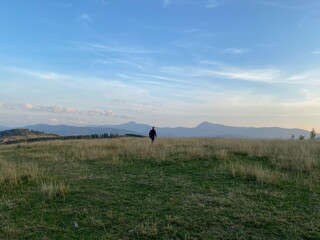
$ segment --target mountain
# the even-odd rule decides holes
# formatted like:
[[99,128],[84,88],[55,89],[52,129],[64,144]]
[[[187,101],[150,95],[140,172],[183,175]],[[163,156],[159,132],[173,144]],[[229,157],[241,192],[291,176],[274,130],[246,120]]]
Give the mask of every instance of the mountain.
[[[249,127],[241,127],[227,126],[219,124],[215,124],[207,122],[204,122],[193,128],[179,127],[169,128],[171,127],[155,128],[159,137],[210,137],[233,138],[267,138],[271,139],[274,138],[289,139],[293,135],[297,138],[301,135],[309,138],[311,132],[301,129],[291,129],[275,127],[263,127],[259,128]],[[150,125],[133,122],[128,122],[128,123],[117,125],[89,126],[81,127],[63,125],[45,125],[47,124],[32,125],[24,127],[32,130],[55,134],[63,136],[88,135],[97,134],[103,134],[103,133],[124,135],[127,134],[135,134],[147,136],[152,126]]]
[[[239,127],[227,126],[219,124],[215,124],[207,122],[204,122],[193,128],[178,127],[172,128],[167,127],[165,128],[156,128],[158,135],[162,137],[212,137],[235,138],[280,138],[287,139],[292,137],[293,134],[296,138],[302,135],[308,138],[310,134],[308,131],[301,129],[290,129],[274,127],[264,127],[260,128],[246,127]],[[134,131],[144,135],[147,135],[152,126],[133,122],[130,122],[125,124],[109,126],[116,128],[120,127],[129,131]]]
[[117,134],[121,135],[128,134],[138,134],[137,132],[126,130],[114,128],[100,127],[81,127],[65,125],[54,125],[40,124],[36,125],[31,125],[23,127],[32,130],[39,131],[52,134],[56,134],[62,136],[71,136],[82,135],[103,134],[105,133],[110,134]]
[[143,135],[148,135],[149,132],[152,127],[152,126],[145,124],[137,123],[132,121],[127,123],[118,125],[106,125],[102,127],[106,127],[119,129],[123,129],[124,130],[136,132]]

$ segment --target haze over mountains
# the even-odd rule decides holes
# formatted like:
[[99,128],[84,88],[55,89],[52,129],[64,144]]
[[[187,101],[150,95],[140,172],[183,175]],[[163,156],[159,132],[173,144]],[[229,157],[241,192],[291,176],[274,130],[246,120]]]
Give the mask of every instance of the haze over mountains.
[[[291,138],[293,134],[296,138],[301,135],[307,138],[310,136],[310,132],[302,129],[291,129],[275,127],[263,127],[259,128],[247,127],[239,127],[227,126],[219,124],[215,124],[207,122],[204,122],[193,128],[180,127],[168,128],[170,127],[156,128],[159,137],[211,137],[234,138],[281,138],[286,139]],[[118,135],[130,134],[147,135],[152,126],[150,125],[133,122],[128,122],[128,123],[117,125],[89,126],[82,127],[63,125],[52,125],[42,124],[32,125],[21,127],[32,130],[64,136],[86,135],[107,133],[110,134],[120,134]],[[10,129],[0,125],[0,130]]]

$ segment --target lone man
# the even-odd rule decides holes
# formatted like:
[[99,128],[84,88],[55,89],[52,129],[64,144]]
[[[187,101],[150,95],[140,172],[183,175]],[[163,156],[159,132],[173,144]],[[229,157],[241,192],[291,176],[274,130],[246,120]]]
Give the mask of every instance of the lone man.
[[157,134],[154,127],[152,127],[152,128],[149,132],[149,139],[150,137],[152,144],[157,136]]

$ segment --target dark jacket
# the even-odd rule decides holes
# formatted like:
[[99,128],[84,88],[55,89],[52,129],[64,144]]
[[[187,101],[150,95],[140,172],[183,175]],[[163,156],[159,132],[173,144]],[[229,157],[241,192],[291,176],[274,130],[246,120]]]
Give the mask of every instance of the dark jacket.
[[156,137],[157,137],[156,131],[153,129],[151,129],[149,133],[149,138],[154,139]]

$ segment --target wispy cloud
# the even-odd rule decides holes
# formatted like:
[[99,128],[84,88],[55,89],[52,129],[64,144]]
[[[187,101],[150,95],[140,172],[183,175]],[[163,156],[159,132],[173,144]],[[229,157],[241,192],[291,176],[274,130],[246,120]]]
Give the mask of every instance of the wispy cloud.
[[214,61],[199,61],[198,67],[190,66],[170,66],[161,68],[163,73],[183,79],[193,80],[189,78],[196,78],[200,80],[218,80],[225,79],[246,81],[251,82],[264,83],[276,85],[299,85],[316,86],[320,86],[320,69],[315,69],[308,71],[298,73],[294,74],[289,72],[286,72],[280,69],[274,68],[247,68],[234,66]]
[[300,73],[293,75],[289,76],[287,79],[288,82],[292,84],[300,84],[307,85],[320,86],[320,69],[314,69],[316,70],[305,71],[307,72]]
[[220,52],[223,54],[243,54],[249,51],[249,49],[239,48],[227,48],[223,50]]
[[160,87],[157,91],[165,91],[164,94],[167,95],[172,95],[172,92],[167,90],[177,89],[176,90],[175,92],[178,92],[183,89],[190,88],[190,85],[188,80],[182,79],[178,77],[168,76],[170,75],[158,73],[157,74],[151,73],[152,74],[145,73],[147,74],[137,74],[135,79],[134,82],[140,84],[147,86],[150,85],[156,85]]
[[28,69],[15,67],[7,66],[1,66],[0,69],[6,71],[16,74],[30,76],[28,77],[32,77],[45,80],[53,80],[51,81],[58,80],[63,80],[68,78],[68,76],[66,75],[51,71],[41,71]]
[[190,77],[202,79],[222,79],[220,78],[248,81],[254,82],[277,83],[282,75],[280,70],[272,68],[241,68],[228,65],[216,62],[205,61],[201,61],[202,66],[196,67],[187,66],[183,67],[167,67],[163,69],[168,73],[178,75],[183,78],[190,78]]
[[280,71],[276,69],[244,69],[229,67],[226,67],[214,70],[204,69],[198,68],[200,69],[195,69],[193,75],[197,76],[218,77],[231,79],[235,79],[247,81],[262,82],[269,83],[273,83],[277,82],[278,76],[279,78]]
[[316,55],[320,55],[320,50],[316,50],[318,51],[312,51],[311,54]]
[[104,52],[109,52],[122,53],[127,54],[125,53],[132,54],[147,54],[156,53],[155,51],[147,49],[143,47],[139,46],[125,46],[117,44],[103,44],[91,43],[87,43],[85,44],[81,44],[79,47],[84,50],[88,50]]

